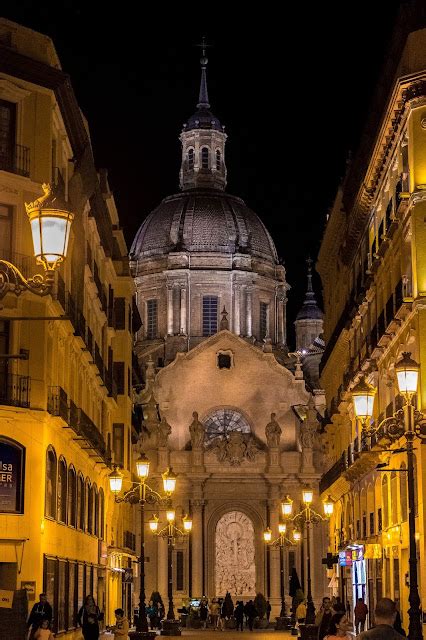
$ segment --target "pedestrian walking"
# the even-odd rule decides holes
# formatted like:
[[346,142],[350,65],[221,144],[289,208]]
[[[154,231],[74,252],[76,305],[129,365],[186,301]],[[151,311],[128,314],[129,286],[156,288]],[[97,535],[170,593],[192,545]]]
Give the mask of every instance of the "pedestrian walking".
[[238,601],[234,611],[234,617],[236,621],[237,627],[237,631],[239,630],[243,631],[244,619],[244,608],[243,601]]
[[328,628],[332,618],[333,614],[332,605],[330,597],[325,596],[327,597],[323,597],[322,602],[320,609],[315,618],[315,625],[318,626],[318,640],[322,640],[328,632]]
[[46,618],[41,620],[39,628],[35,632],[34,636],[34,640],[54,640],[54,637],[51,631],[50,626],[50,621]]
[[215,632],[217,630],[220,612],[220,606],[216,598],[213,598],[210,608],[210,621],[212,626]]
[[364,602],[363,598],[358,598],[354,611],[355,632],[357,635],[365,629],[365,625],[366,619],[368,612],[368,607]]
[[35,603],[32,608],[29,616],[27,622],[27,626],[30,630],[29,640],[33,639],[35,633],[40,626],[42,620],[45,619],[51,623],[53,613],[51,605],[48,601],[46,593],[39,593],[39,602]]
[[254,601],[250,600],[249,601],[244,607],[244,612],[247,618],[247,620],[248,626],[250,631],[253,631],[253,626],[255,617],[257,616],[257,612],[253,602]]
[[396,603],[389,598],[382,598],[377,602],[374,613],[375,622],[375,626],[368,630],[362,632],[357,636],[357,640],[401,640],[401,634],[396,631],[394,627],[397,612]]
[[80,627],[81,627],[84,640],[98,640],[100,631],[99,628],[99,621],[102,617],[99,607],[96,604],[92,595],[87,595],[81,608],[78,613],[77,620]]
[[223,631],[224,631],[225,625],[226,612],[225,607],[225,602],[223,598],[219,599],[219,603],[220,609],[218,621],[218,630]]
[[129,627],[129,623],[127,617],[125,617],[123,609],[119,608],[115,610],[116,624],[113,628],[114,640],[127,640],[128,636]]
[[200,618],[200,619],[202,626],[203,629],[206,629],[207,625],[208,613],[208,606],[205,600],[201,601],[199,612]]
[[345,612],[339,611],[333,615],[329,626],[328,633],[325,637],[325,640],[352,640],[353,637],[349,630],[351,628],[351,624],[348,619]]

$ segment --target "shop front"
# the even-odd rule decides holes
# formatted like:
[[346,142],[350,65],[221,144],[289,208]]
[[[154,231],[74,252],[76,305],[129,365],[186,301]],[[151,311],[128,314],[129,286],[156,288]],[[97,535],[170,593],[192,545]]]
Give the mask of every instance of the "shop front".
[[344,568],[342,574],[344,583],[343,586],[343,596],[345,600],[348,615],[353,619],[353,612],[357,601],[360,597],[366,604],[368,596],[367,580],[366,561],[364,555],[364,545],[353,544],[348,546],[343,550],[339,551],[339,566]]

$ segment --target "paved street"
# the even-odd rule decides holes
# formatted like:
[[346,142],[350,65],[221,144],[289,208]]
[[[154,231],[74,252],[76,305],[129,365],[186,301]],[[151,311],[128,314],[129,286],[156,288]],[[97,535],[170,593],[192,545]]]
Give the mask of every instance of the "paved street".
[[251,632],[245,629],[243,633],[232,630],[221,632],[217,632],[210,630],[206,631],[194,630],[183,630],[182,635],[186,637],[199,638],[207,638],[224,636],[228,640],[236,640],[245,636],[255,636],[256,640],[274,640],[272,639],[291,637],[290,632],[286,631],[262,630],[255,630]]

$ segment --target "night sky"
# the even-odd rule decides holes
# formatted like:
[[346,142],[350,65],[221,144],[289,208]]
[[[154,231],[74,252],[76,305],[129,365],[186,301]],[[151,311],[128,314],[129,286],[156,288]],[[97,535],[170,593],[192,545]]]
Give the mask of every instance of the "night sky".
[[[360,0],[350,3],[262,3],[249,10],[246,2],[233,18],[230,10],[239,6],[231,3],[179,3],[179,8],[171,10],[168,3],[114,3],[109,10],[106,3],[76,1],[41,3],[23,1],[2,11],[2,15],[51,36],[65,71],[69,73],[80,105],[89,122],[97,166],[107,168],[129,247],[140,224],[162,198],[177,191],[180,159],[179,133],[185,120],[193,113],[197,101],[200,73],[198,43],[204,33],[213,46],[208,51],[208,87],[212,111],[226,127],[228,138],[226,153],[229,192],[242,197],[266,224],[286,265],[288,280],[292,288],[289,295],[289,321],[293,319],[304,297],[306,257],[317,255],[327,214],[345,167],[346,158],[356,147],[386,53],[398,5],[397,0]],[[315,284],[318,291],[321,285],[317,277]]]

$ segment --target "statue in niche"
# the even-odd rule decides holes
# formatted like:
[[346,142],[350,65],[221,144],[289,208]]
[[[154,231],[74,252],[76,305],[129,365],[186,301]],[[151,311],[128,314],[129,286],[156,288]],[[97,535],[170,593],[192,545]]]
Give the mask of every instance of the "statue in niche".
[[267,424],[265,428],[265,432],[267,443],[269,448],[278,448],[280,443],[280,439],[282,432],[282,430],[279,424],[276,420],[276,414],[271,412],[271,421]]
[[189,428],[190,433],[191,437],[191,441],[192,449],[201,449],[204,443],[205,429],[204,425],[199,421],[198,417],[198,413],[194,411],[192,414],[193,420]]
[[166,420],[164,416],[163,416],[159,425],[157,429],[157,447],[167,447],[168,439],[171,432],[171,428],[170,424]]
[[309,398],[306,418],[302,424],[301,431],[301,443],[303,448],[309,449],[313,449],[316,436],[318,428],[318,424],[317,413],[315,408],[314,401],[312,397]]

